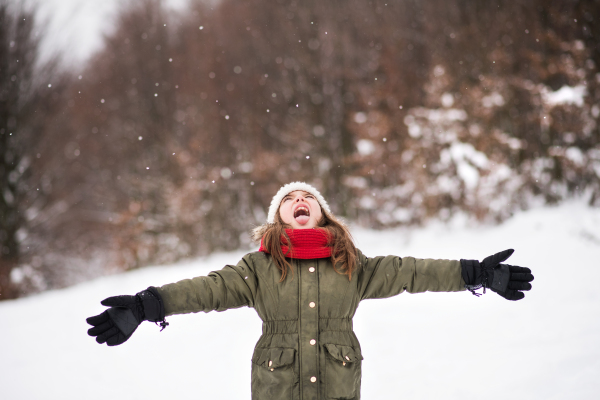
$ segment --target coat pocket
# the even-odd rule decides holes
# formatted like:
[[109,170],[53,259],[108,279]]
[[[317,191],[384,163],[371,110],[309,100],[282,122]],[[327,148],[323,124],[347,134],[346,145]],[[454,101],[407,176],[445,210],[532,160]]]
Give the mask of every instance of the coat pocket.
[[361,361],[363,358],[359,351],[352,347],[348,346],[333,344],[324,344],[326,351],[326,371],[325,381],[327,398],[336,399],[351,399],[355,398],[360,390],[361,374]]
[[252,357],[252,375],[251,380],[252,400],[291,400],[293,395],[293,389],[296,379],[294,371],[295,349],[287,348],[256,348]]

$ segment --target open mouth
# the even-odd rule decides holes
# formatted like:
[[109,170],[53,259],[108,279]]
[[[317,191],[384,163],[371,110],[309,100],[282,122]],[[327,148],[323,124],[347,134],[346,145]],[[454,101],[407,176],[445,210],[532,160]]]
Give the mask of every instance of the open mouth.
[[294,218],[296,221],[302,225],[306,224],[308,221],[310,216],[310,212],[308,208],[304,206],[299,206],[294,212]]

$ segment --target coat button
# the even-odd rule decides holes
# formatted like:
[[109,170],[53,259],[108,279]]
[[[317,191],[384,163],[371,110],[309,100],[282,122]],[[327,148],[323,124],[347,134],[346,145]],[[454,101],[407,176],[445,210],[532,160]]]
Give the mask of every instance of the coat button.
[[315,376],[314,376],[310,378],[310,381],[313,383],[315,383],[317,379]]
[[310,308],[314,308],[316,306],[315,302],[310,302],[309,305]]
[[346,361],[347,360],[349,360],[351,359],[347,356],[345,356]]
[[315,271],[315,268],[314,267],[310,267],[309,269],[309,273],[310,271],[311,273]]
[[272,365],[272,360],[270,360],[268,364],[269,367],[273,366]]
[[309,345],[315,345],[316,344],[316,340],[315,339],[311,339],[309,343],[311,344]]

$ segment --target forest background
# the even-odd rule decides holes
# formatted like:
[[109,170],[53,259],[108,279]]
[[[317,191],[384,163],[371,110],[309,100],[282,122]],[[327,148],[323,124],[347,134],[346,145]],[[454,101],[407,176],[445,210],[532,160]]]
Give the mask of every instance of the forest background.
[[173,10],[159,0],[131,1],[121,8],[101,47],[83,66],[66,66],[59,57],[40,59],[41,31],[32,5],[0,0],[0,300],[65,286],[103,275],[229,249],[250,248],[249,229],[264,222],[271,197],[282,184],[295,180],[306,180],[320,188],[336,214],[357,225],[374,228],[422,224],[431,219],[467,218],[480,223],[496,223],[537,204],[556,204],[570,197],[584,196],[591,207],[600,207],[600,0],[525,0],[473,2],[464,0],[332,1],[251,0],[191,1],[182,9]]

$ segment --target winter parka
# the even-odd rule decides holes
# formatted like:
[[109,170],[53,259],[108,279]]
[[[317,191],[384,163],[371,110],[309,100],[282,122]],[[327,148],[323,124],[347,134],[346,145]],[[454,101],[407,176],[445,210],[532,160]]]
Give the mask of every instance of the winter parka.
[[358,267],[349,280],[347,275],[337,273],[328,258],[305,260],[292,259],[294,270],[280,283],[281,274],[270,255],[262,252],[249,253],[235,266],[229,265],[206,276],[187,279],[157,288],[164,302],[166,315],[215,310],[219,311],[246,306],[253,307],[263,322],[262,334],[255,348],[252,358],[251,387],[253,400],[293,400],[360,399],[361,369],[362,352],[351,322],[360,301],[367,299],[386,298],[404,292],[415,293],[428,291],[445,292],[465,290],[459,260],[439,260],[392,256],[368,258],[358,251]]

